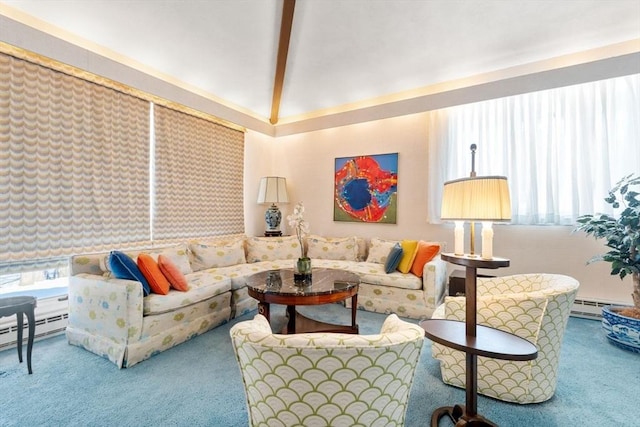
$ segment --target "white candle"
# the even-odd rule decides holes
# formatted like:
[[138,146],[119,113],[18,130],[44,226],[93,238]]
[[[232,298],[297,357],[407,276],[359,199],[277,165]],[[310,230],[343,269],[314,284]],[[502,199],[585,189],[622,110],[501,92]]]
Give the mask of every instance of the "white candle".
[[491,222],[483,222],[482,237],[482,259],[493,259],[493,249],[492,245],[493,237],[494,232],[493,231]]
[[464,255],[464,221],[455,221],[454,238],[454,255]]

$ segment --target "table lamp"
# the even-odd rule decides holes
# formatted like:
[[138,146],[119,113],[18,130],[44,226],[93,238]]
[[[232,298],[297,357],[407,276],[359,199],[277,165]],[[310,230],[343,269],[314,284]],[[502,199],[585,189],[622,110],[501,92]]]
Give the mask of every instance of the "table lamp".
[[262,204],[271,203],[271,206],[266,210],[265,215],[266,226],[265,236],[279,236],[282,234],[279,228],[281,223],[282,215],[276,203],[288,203],[288,196],[286,186],[286,178],[282,177],[269,176],[261,178],[257,203]]
[[441,213],[441,219],[456,221],[454,255],[464,255],[464,236],[463,221],[471,221],[470,248],[470,256],[475,257],[475,227],[474,220],[483,222],[482,237],[482,259],[493,259],[493,234],[492,223],[511,220],[511,208],[509,190],[506,176],[489,176],[479,177],[473,176],[468,178],[464,178],[446,182],[444,186]]

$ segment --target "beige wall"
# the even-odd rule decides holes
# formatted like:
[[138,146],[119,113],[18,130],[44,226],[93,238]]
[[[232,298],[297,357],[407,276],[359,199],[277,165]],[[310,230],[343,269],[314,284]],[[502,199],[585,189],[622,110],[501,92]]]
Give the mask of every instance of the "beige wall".
[[[292,202],[304,201],[312,232],[323,235],[429,239],[443,241],[452,246],[452,224],[430,225],[426,222],[428,168],[424,114],[420,113],[274,138],[274,129],[268,124],[154,77],[0,15],[0,40],[120,82],[136,88],[258,130],[247,132],[245,146],[245,221],[247,235],[261,235],[264,230],[264,207],[256,204],[259,177],[272,174],[287,177]],[[605,251],[603,245],[583,236],[571,234],[571,227],[530,227],[506,225],[495,227],[494,254],[511,258],[511,267],[495,272],[501,274],[524,272],[554,272],[572,275],[581,281],[579,298],[631,303],[631,281],[627,278],[623,284],[617,278],[608,276],[607,264],[584,265],[592,255]],[[334,157],[399,152],[399,188],[397,225],[365,224],[333,222],[333,163]],[[511,78],[489,85],[479,84],[463,101],[468,102],[530,90],[558,86],[637,72],[637,51],[633,55],[615,56],[608,61],[594,61],[588,68],[571,66],[551,72],[534,73],[535,84]],[[352,113],[353,117],[342,123],[404,112],[460,104],[460,90],[443,94],[435,94],[436,102],[408,101],[412,108],[396,104],[392,112],[379,113],[387,106]],[[293,204],[282,206],[284,216],[289,213]],[[340,122],[340,117],[330,117],[325,120]],[[621,64],[617,60],[626,60],[627,65]],[[290,132],[283,128],[281,135]]]
[[[426,130],[424,113],[276,138],[269,137],[253,132],[247,132],[245,146],[245,194],[246,232],[250,235],[261,235],[264,230],[263,214],[266,207],[256,204],[258,180],[263,175],[286,176],[291,204],[280,206],[285,218],[297,201],[304,202],[312,233],[328,236],[341,236],[354,235],[366,237],[425,239],[446,242],[449,248],[453,247],[453,224],[433,225],[426,223],[428,197],[426,184],[428,180]],[[606,251],[602,244],[581,234],[573,234],[570,226],[535,226],[495,225],[494,254],[511,259],[511,267],[494,271],[498,275],[532,272],[541,272],[567,274],[576,278],[581,282],[578,298],[591,299],[631,304],[631,278],[623,280],[609,275],[608,263],[598,263],[587,266],[585,262],[595,254]],[[364,154],[378,154],[399,152],[398,201],[397,224],[373,224],[333,222],[333,175],[335,158]],[[286,220],[283,220],[283,231],[287,233]]]

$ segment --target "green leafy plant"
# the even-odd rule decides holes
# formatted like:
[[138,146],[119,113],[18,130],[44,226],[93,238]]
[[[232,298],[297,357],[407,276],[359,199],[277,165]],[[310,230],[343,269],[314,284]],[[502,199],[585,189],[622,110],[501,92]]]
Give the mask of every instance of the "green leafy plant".
[[623,209],[616,217],[607,214],[583,215],[578,218],[576,230],[583,231],[597,239],[606,239],[606,245],[610,250],[604,254],[593,257],[589,262],[602,261],[611,263],[611,275],[618,275],[622,280],[629,274],[633,279],[633,289],[632,296],[635,308],[625,311],[624,315],[640,318],[640,206],[639,193],[632,188],[640,187],[640,177],[632,174],[623,178],[609,191],[609,195],[604,200],[616,210]]

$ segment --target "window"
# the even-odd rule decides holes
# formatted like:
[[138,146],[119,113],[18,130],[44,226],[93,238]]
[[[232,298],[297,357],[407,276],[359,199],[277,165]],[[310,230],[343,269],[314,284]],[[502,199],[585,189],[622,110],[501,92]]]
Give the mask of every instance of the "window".
[[478,175],[506,175],[509,181],[512,203],[512,224],[556,224],[573,225],[578,215],[596,212],[612,213],[603,200],[610,188],[623,176],[640,171],[640,74],[453,107],[428,113],[429,145],[431,170],[438,170],[429,182],[432,199],[429,216],[433,221],[438,221],[442,186],[448,180],[469,176],[471,168],[470,144],[477,144],[476,171]]
[[[18,283],[56,280],[68,274],[65,268],[70,255],[90,251],[146,247],[165,244],[171,240],[244,232],[243,185],[244,150],[244,133],[232,125],[224,124],[207,115],[50,60],[45,60],[29,52],[10,50],[9,54],[0,52],[0,179],[0,227],[4,231],[0,243],[0,287],[5,289]],[[161,121],[154,123],[153,106]]]

